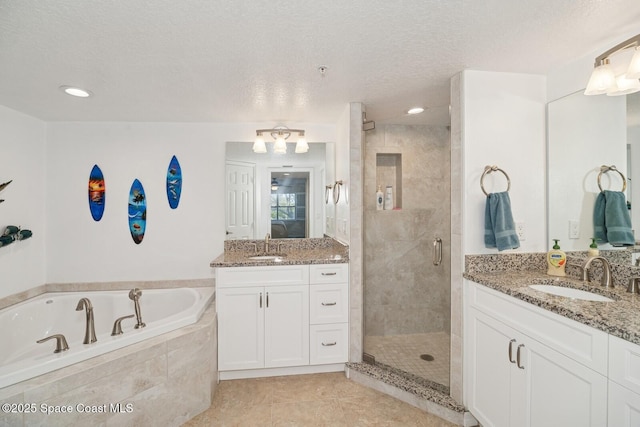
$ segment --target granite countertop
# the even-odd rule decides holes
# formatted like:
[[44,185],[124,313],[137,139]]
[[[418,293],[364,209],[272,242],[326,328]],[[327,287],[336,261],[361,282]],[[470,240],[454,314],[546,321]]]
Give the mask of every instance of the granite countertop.
[[[348,246],[331,239],[302,239],[294,240],[290,239],[274,240],[269,241],[271,246],[268,253],[264,252],[263,241],[230,241],[225,244],[225,251],[210,263],[210,267],[273,266],[320,264],[349,263],[349,255]],[[257,260],[250,258],[258,256],[273,256],[278,258]]]
[[[617,286],[611,289],[601,287],[599,281],[587,283],[570,277],[553,277],[537,271],[504,271],[500,272],[466,272],[463,276],[467,279],[555,313],[636,344],[640,344],[640,295],[626,292],[626,286]],[[557,296],[534,290],[528,286],[534,284],[543,284],[569,287],[579,289],[606,296],[615,301],[609,302],[596,302]]]
[[254,266],[300,265],[313,264],[348,263],[349,261],[348,257],[331,251],[315,249],[317,250],[301,250],[282,254],[276,253],[269,253],[268,256],[277,256],[278,258],[271,260],[253,260],[249,257],[268,255],[263,253],[243,252],[227,252],[222,254],[213,260],[210,264],[211,267],[231,267]]

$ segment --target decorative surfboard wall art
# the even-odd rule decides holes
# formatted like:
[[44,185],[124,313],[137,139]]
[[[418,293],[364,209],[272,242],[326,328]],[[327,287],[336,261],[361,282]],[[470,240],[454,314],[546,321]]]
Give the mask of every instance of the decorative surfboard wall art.
[[133,240],[136,244],[140,244],[144,237],[146,226],[147,207],[146,198],[143,186],[139,180],[135,179],[132,184],[129,195],[128,210],[129,229]]
[[100,221],[104,213],[106,196],[105,180],[102,172],[98,165],[94,165],[90,173],[88,187],[88,198],[90,211],[94,221]]
[[172,209],[176,209],[179,203],[181,195],[182,183],[182,176],[181,167],[175,154],[170,161],[167,173],[166,186],[166,191],[169,204]]
[[[4,183],[0,184],[0,191],[4,190],[10,183],[11,185],[12,180],[11,180]],[[1,203],[5,201],[4,199],[0,199],[0,203]]]

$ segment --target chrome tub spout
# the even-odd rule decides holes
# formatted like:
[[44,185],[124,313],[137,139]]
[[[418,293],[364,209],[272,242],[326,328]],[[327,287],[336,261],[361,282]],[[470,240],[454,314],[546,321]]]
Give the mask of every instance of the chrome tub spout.
[[133,288],[129,293],[129,298],[134,301],[134,307],[137,323],[134,327],[136,329],[142,328],[146,326],[146,324],[142,322],[141,310],[140,309],[139,300],[142,294],[141,290],[137,288]]
[[96,342],[97,340],[95,332],[94,319],[93,308],[91,303],[88,298],[81,298],[77,305],[76,311],[80,311],[85,310],[86,318],[85,336],[82,344],[88,344]]

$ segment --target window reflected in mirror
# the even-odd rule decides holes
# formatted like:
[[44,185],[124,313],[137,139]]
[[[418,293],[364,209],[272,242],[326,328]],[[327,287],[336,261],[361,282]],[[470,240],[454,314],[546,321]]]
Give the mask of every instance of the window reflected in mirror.
[[308,235],[308,221],[307,214],[308,210],[309,176],[309,172],[271,172],[271,238],[306,238]]

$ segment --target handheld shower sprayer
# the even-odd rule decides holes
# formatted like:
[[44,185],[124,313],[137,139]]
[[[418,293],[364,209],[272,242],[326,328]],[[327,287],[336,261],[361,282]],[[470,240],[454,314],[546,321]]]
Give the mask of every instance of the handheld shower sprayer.
[[129,297],[134,303],[134,307],[137,323],[134,327],[136,329],[142,328],[146,326],[146,324],[142,322],[142,319],[140,307],[139,300],[143,292],[138,288],[133,288],[129,293]]

